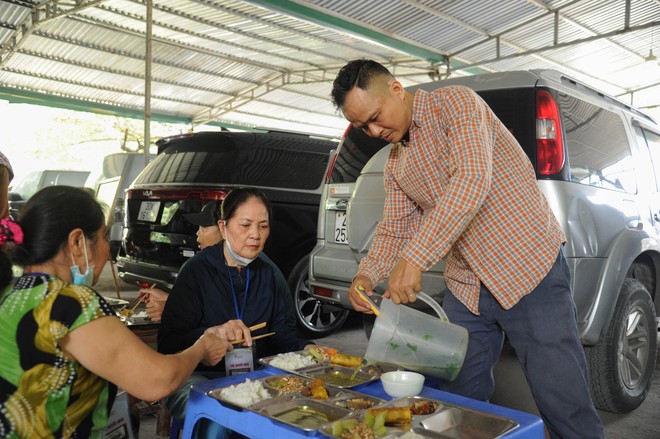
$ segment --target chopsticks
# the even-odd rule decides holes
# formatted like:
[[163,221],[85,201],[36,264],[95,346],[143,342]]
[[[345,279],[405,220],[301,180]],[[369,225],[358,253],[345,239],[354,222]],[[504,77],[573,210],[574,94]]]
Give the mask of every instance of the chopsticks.
[[[247,328],[252,332],[256,330],[264,328],[267,324],[267,322],[262,322],[249,327]],[[274,332],[273,332],[261,335],[252,338],[252,340],[254,340],[262,338],[273,335],[276,333]],[[245,341],[245,339],[241,339],[236,341],[230,342],[233,344],[239,344]]]
[[250,331],[251,332],[265,327],[267,323],[265,322],[263,322],[249,327],[248,328]]
[[[133,313],[139,304],[143,301],[146,296],[147,295],[139,295],[138,300],[130,309],[130,313]],[[153,283],[150,288],[153,289],[156,285],[156,283]],[[139,287],[140,286],[139,282],[136,281]]]
[[[271,333],[263,334],[258,336],[252,337],[252,339],[253,341],[259,339],[274,335],[276,333],[274,332],[269,332]],[[236,341],[230,342],[233,344],[239,344],[244,342],[245,340],[246,339],[241,339]]]

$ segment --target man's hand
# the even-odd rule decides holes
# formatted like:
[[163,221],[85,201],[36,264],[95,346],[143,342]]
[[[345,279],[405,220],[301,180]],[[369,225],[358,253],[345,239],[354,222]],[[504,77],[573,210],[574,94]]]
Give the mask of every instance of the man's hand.
[[397,263],[388,280],[388,286],[383,296],[390,297],[395,304],[413,302],[416,300],[416,293],[422,291],[421,276],[421,271],[409,264],[405,259],[401,258]]
[[359,296],[355,289],[356,286],[359,285],[363,287],[366,293],[370,296],[374,294],[372,285],[371,280],[367,277],[363,275],[359,275],[355,277],[355,278],[348,292],[349,300],[354,309],[357,311],[365,313],[372,313],[371,309],[368,303],[362,300]]
[[151,321],[156,322],[160,322],[163,310],[169,294],[168,293],[157,288],[143,288],[139,290],[140,296],[146,296],[143,300],[146,305],[146,311]]

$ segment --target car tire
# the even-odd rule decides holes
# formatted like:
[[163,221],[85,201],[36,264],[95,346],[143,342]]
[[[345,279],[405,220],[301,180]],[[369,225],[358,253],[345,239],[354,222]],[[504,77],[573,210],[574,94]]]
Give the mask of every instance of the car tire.
[[309,256],[306,256],[295,265],[289,276],[288,284],[293,295],[293,299],[298,327],[304,335],[316,338],[328,336],[343,326],[350,312],[348,309],[318,300],[311,295],[308,281],[309,273]]
[[606,334],[597,345],[585,348],[590,368],[591,389],[595,406],[599,409],[615,413],[627,413],[635,409],[644,401],[651,386],[651,380],[655,367],[657,343],[657,324],[654,304],[648,291],[642,283],[632,278],[627,278],[622,285],[614,314]]

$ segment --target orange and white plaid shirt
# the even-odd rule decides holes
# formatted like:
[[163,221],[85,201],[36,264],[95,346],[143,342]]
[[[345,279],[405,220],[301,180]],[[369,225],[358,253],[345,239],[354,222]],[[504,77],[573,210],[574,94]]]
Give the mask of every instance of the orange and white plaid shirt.
[[474,91],[465,87],[451,86],[428,92],[419,89],[414,96],[413,119],[409,142],[394,145],[384,170],[386,197],[383,221],[377,226],[377,233],[369,253],[360,263],[359,273],[368,276],[374,284],[386,278],[400,257],[424,272],[441,259],[446,258],[444,278],[448,288],[472,313],[477,314],[480,283],[484,284],[505,309],[509,309],[535,288],[550,270],[565,239],[560,226],[537,184],[534,170],[528,158],[513,136],[487,105]]

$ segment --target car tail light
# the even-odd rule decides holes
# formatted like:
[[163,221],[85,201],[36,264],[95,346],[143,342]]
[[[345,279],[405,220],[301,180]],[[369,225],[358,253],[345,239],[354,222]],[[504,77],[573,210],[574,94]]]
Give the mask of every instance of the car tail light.
[[217,200],[224,200],[228,191],[222,190],[201,190],[197,189],[185,190],[153,190],[131,189],[127,191],[127,198],[131,199],[136,198],[165,199],[199,199],[204,201]]
[[[325,177],[325,183],[327,184],[329,183],[332,176],[337,159],[339,155],[339,149],[341,146],[337,148],[337,149],[334,153],[332,158],[331,159],[329,167]],[[349,124],[342,137],[342,140],[346,138],[348,134],[352,127],[353,126]],[[339,144],[341,145],[343,142]]]
[[332,297],[333,291],[333,290],[325,288],[315,287],[314,288],[314,295],[326,297]]
[[563,146],[561,125],[558,106],[555,100],[551,94],[544,90],[538,90],[536,96],[536,134],[537,156],[537,173],[540,175],[551,175],[560,172],[564,164],[564,150]]

